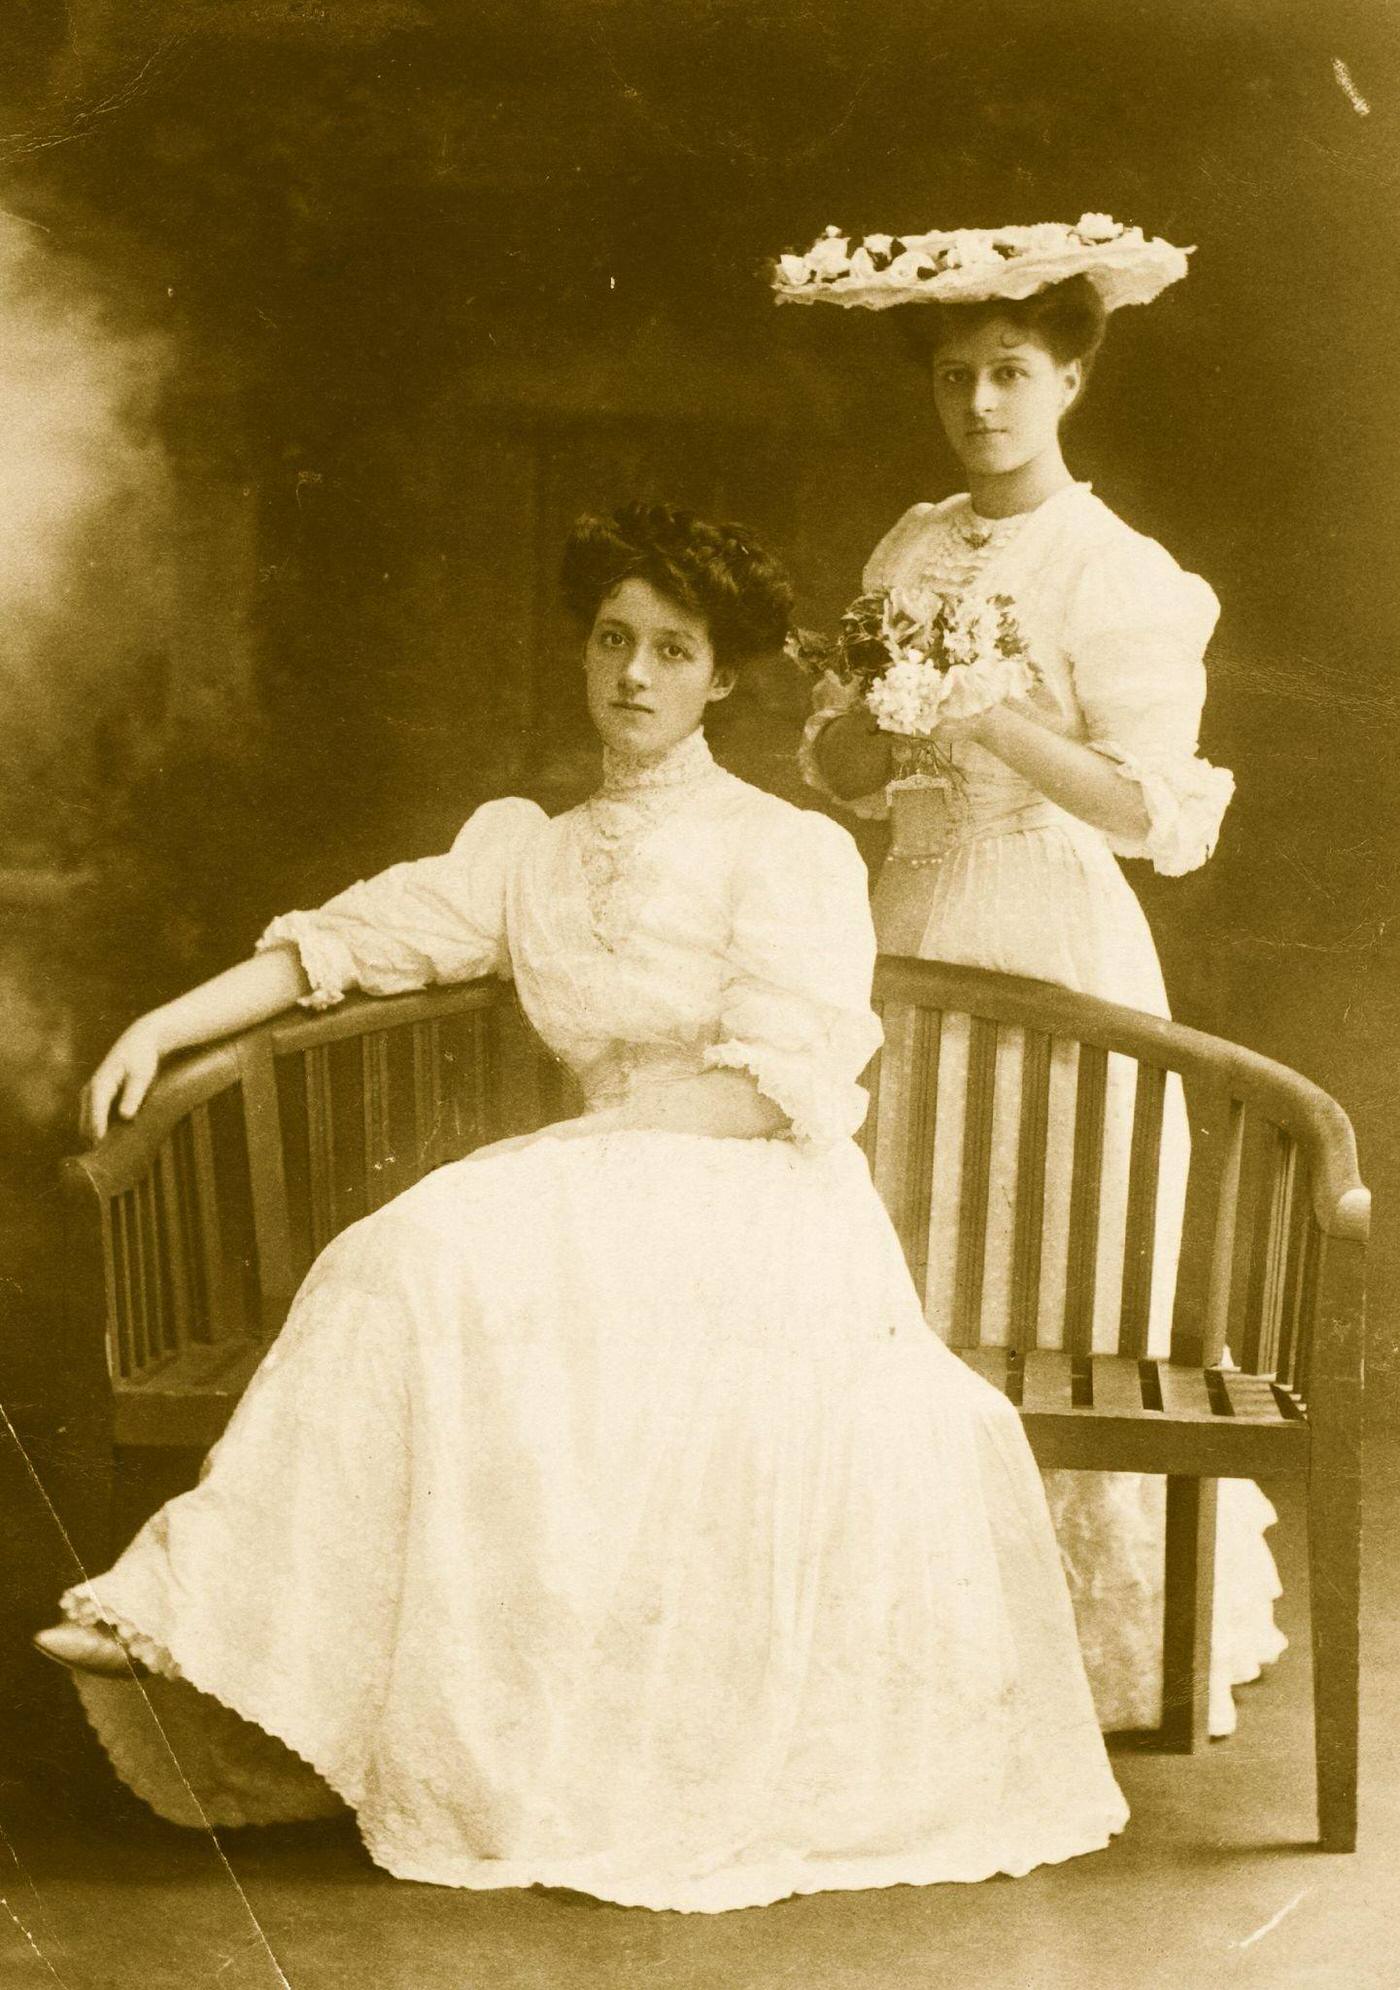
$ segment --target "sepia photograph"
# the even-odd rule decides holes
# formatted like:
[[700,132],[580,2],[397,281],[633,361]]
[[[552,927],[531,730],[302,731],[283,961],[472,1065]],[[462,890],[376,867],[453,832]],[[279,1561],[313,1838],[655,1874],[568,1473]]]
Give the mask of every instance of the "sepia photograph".
[[1225,1990],[1400,1990],[1400,605],[1394,429],[1400,398],[1400,51],[1372,0],[8,0],[0,104],[0,1990]]

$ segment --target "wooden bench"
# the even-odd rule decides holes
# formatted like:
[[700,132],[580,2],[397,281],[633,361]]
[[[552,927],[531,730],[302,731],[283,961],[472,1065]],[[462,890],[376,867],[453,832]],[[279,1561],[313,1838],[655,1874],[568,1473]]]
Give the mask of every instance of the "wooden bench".
[[[862,1140],[921,1292],[928,1289],[930,1188],[946,1142],[954,1141],[960,1175],[957,1300],[951,1337],[960,1354],[1015,1402],[1043,1467],[1162,1473],[1168,1479],[1163,1742],[1189,1750],[1205,1735],[1216,1478],[1299,1474],[1307,1481],[1320,1843],[1335,1851],[1355,1845],[1363,1258],[1370,1214],[1346,1114],[1300,1075],[1230,1043],[1044,984],[906,959],[882,959],[875,988],[887,1042],[867,1077],[872,1103]],[[315,1255],[339,1231],[444,1162],[575,1109],[569,1082],[525,1027],[508,987],[485,981],[284,1018],[172,1065],[137,1118],[67,1165],[67,1300],[73,1340],[105,1343],[113,1448],[205,1447],[218,1435]],[[1148,1359],[1145,1343],[1166,1073],[1183,1078],[1194,1121],[1192,1172],[1171,1360]],[[1095,1349],[1089,1338],[1109,1055],[1136,1067],[1131,1173],[1116,1344]],[[1049,1058],[1074,1045],[1073,1183],[1064,1317],[1049,1340],[1034,1303],[1046,1178]],[[1015,1198],[1012,1328],[983,1322],[980,1256],[992,1191]],[[1020,1067],[1016,1181],[992,1183],[989,1159],[999,1060],[1014,1048]],[[939,1119],[938,1051],[950,1030],[965,1032],[968,1072],[957,1112]],[[1239,1366],[1221,1366],[1227,1339]]]

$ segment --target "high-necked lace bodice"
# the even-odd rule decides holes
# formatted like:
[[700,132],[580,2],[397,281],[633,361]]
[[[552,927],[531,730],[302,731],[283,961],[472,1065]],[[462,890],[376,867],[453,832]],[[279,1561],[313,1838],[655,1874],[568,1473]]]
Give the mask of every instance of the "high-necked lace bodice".
[[[999,520],[980,519],[965,495],[912,507],[883,539],[865,568],[864,586],[921,594],[1001,593],[1010,596],[1042,679],[1032,700],[1035,715],[1051,729],[1089,745],[1141,785],[1152,823],[1143,842],[1111,844],[1121,855],[1146,856],[1168,874],[1192,869],[1209,855],[1233,787],[1232,776],[1196,757],[1197,737],[1205,690],[1203,655],[1219,610],[1208,584],[1178,567],[1163,547],[1126,526],[1083,484],[1071,484],[1030,512]],[[976,743],[964,739],[950,748],[957,774],[951,795],[916,782],[848,803],[859,816],[893,815],[893,856],[937,862],[947,842],[1056,823],[1075,836],[1097,835],[1044,799],[1030,783]],[[808,783],[828,794],[815,757],[815,742],[825,724],[852,703],[849,688],[829,676],[818,689],[801,759]]]
[[352,987],[385,994],[492,973],[513,975],[525,1011],[550,1049],[574,1071],[592,1107],[613,1103],[634,1088],[724,1066],[747,1069],[790,1116],[798,1137],[818,1141],[845,1137],[860,1125],[866,1099],[856,1082],[880,1038],[868,1001],[874,954],[865,869],[847,833],[817,813],[800,811],[720,770],[698,732],[658,761],[609,756],[599,791],[580,807],[552,820],[528,799],[499,800],[476,811],[448,854],[398,866],[341,894],[318,912],[297,912],[273,921],[260,945],[297,944],[312,988],[305,1003],[323,1008]]
[[631,754],[612,747],[604,747],[601,783],[592,801],[612,801],[637,804],[647,797],[685,788],[714,776],[718,771],[703,730],[697,730],[660,755]]
[[686,813],[687,798],[724,778],[713,759],[703,732],[697,730],[662,756],[645,757],[605,749],[601,786],[583,807],[579,843],[595,938],[609,951],[615,950],[635,927],[643,901],[656,885],[656,867],[652,852],[653,832],[670,819]]

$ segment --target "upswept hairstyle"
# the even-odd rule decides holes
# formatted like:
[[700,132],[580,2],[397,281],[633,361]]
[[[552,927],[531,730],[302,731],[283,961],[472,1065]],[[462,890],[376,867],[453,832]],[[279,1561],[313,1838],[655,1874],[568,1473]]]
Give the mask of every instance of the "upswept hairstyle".
[[576,520],[566,542],[561,571],[562,595],[570,614],[584,631],[590,629],[603,601],[628,578],[648,581],[658,593],[705,620],[717,667],[732,669],[779,650],[787,637],[792,607],[792,588],[783,567],[740,524],[711,524],[670,503],[628,502],[607,516],[585,515]]
[[1060,366],[1079,360],[1086,382],[1105,336],[1107,314],[1099,291],[1087,276],[1080,274],[1051,285],[1023,299],[994,298],[968,303],[919,303],[897,307],[894,314],[910,350],[921,363],[927,363],[952,338],[997,318],[1009,321],[1038,341]]

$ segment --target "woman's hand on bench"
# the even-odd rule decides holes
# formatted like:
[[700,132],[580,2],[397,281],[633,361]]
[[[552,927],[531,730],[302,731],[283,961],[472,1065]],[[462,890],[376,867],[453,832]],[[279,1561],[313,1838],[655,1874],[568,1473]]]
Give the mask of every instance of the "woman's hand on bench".
[[144,1016],[128,1027],[108,1052],[83,1090],[79,1117],[83,1136],[89,1144],[96,1144],[105,1135],[114,1105],[120,1117],[129,1120],[136,1115],[158,1071],[162,1053],[160,1034],[153,1016]]
[[246,1030],[282,1012],[308,991],[309,984],[294,947],[276,946],[242,962],[137,1020],[119,1037],[84,1089],[80,1119],[84,1137],[95,1144],[106,1133],[114,1104],[121,1119],[133,1119],[148,1092],[164,1056]]

